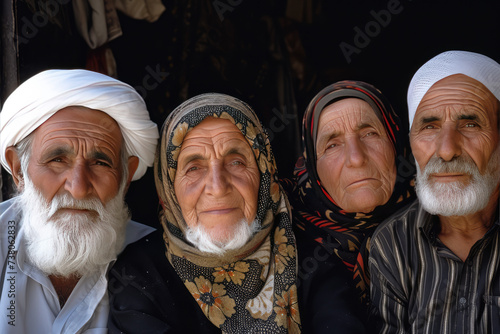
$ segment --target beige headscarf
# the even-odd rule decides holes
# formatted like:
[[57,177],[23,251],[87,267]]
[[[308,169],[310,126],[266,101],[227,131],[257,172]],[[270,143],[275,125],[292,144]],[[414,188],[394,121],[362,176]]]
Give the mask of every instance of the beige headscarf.
[[[164,209],[161,218],[167,250],[166,255],[178,274],[209,320],[226,333],[243,333],[256,332],[279,333],[300,333],[300,325],[296,288],[297,266],[295,240],[291,225],[289,204],[277,180],[275,159],[271,151],[269,139],[252,109],[240,100],[226,95],[211,93],[197,96],[183,103],[170,114],[163,127],[154,166],[157,191]],[[257,218],[261,225],[261,230],[241,249],[225,253],[221,258],[200,251],[184,239],[186,227],[174,190],[174,182],[180,148],[186,134],[207,117],[227,119],[237,126],[245,137],[253,151],[260,170],[260,186],[258,196]]]

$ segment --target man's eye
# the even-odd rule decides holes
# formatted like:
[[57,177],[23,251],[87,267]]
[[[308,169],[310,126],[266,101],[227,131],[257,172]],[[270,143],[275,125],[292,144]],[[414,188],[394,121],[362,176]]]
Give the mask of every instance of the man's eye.
[[59,158],[54,158],[51,160],[49,161],[52,162],[62,162],[63,161],[62,158],[57,157]]
[[195,171],[199,169],[197,166],[193,166],[189,168],[188,167],[187,172]]
[[464,126],[470,128],[477,127],[477,124],[473,123],[468,123]]
[[101,161],[97,161],[96,164],[97,165],[108,167],[110,167],[110,166],[107,162]]

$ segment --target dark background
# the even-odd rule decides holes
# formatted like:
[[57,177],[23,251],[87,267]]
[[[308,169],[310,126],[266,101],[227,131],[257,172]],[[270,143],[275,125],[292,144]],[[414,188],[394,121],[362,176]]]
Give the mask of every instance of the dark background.
[[[136,20],[118,12],[123,35],[106,45],[112,50],[117,66],[117,78],[137,88],[146,101],[152,118],[160,127],[170,111],[188,98],[203,92],[220,92],[236,96],[252,106],[269,132],[281,177],[292,176],[294,162],[301,153],[300,134],[302,115],[309,101],[320,89],[336,81],[348,79],[366,81],[376,86],[387,96],[402,119],[407,125],[406,92],[413,73],[425,62],[439,53],[449,50],[464,50],[482,53],[500,62],[500,1],[421,1],[417,0],[383,1],[274,1],[254,0],[164,1],[166,10],[156,22]],[[18,66],[20,83],[45,68],[86,68],[88,60],[97,58],[102,49],[92,51],[76,31],[71,4],[61,5],[56,13],[41,27],[28,27],[35,15],[43,14],[43,3],[49,0],[17,0],[16,8],[17,33],[20,37]],[[150,169],[144,178],[132,184],[127,198],[135,219],[148,224],[156,224],[157,199],[152,174]]]

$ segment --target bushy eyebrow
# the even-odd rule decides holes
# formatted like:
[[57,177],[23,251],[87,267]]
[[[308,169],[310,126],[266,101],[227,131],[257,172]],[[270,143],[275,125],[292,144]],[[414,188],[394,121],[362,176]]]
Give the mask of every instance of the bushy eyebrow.
[[50,160],[57,157],[67,155],[72,153],[72,151],[70,148],[66,147],[58,147],[44,153],[41,158],[43,159],[41,160]]
[[[74,154],[74,150],[69,147],[68,147],[60,146],[62,147],[57,147],[53,149],[46,152],[42,157],[43,160],[50,160],[57,157],[61,156],[65,156]],[[87,157],[87,159],[103,160],[112,166],[113,162],[110,156],[105,153],[100,151],[94,150]]]
[[182,158],[183,159],[179,158],[178,161],[178,163],[182,161],[183,164],[186,165],[191,162],[195,160],[203,160],[204,158],[201,154],[197,153],[192,153],[194,154],[189,154]]
[[[193,153],[185,156],[179,159],[178,158],[178,162],[182,162],[183,165],[186,165],[195,160],[206,160],[206,158],[201,154],[197,153]],[[224,152],[222,156],[226,156],[234,154],[242,156],[242,157],[246,157],[245,153],[238,147],[233,147]],[[250,148],[249,153],[253,153]]]
[[419,126],[426,124],[433,123],[431,122],[439,121],[440,119],[439,117],[435,116],[431,116],[427,117],[424,117],[419,120],[418,123]]
[[112,160],[106,153],[99,151],[92,151],[89,156],[89,158],[97,160],[102,160],[107,162],[108,164],[113,165],[113,161]]
[[[420,125],[422,125],[434,122],[435,121],[439,121],[440,119],[439,117],[435,116],[431,116],[429,117],[425,117],[420,120]],[[457,119],[460,120],[476,120],[478,119],[477,115],[465,114],[460,114]]]
[[[245,156],[245,154],[240,148],[236,147],[232,147],[226,152],[225,152],[224,156],[226,156],[234,154],[238,155]],[[251,150],[250,151],[251,153]]]
[[469,115],[463,114],[458,117],[458,120],[476,120],[478,119],[477,115]]
[[441,120],[440,119],[440,118],[435,116],[431,116],[429,117],[425,117],[420,120],[420,124],[426,124],[431,123],[437,121]]

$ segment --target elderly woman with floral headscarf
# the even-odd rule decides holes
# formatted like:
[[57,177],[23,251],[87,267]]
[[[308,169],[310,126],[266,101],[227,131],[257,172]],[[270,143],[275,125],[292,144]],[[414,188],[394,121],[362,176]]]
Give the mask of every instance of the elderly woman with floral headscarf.
[[300,318],[297,302],[296,258],[295,239],[292,231],[289,205],[277,181],[276,168],[269,141],[252,109],[244,103],[230,96],[219,94],[203,94],[186,101],[172,112],[164,124],[155,162],[155,181],[162,208],[160,218],[163,228],[163,235],[151,235],[125,250],[110,273],[111,310],[109,327],[111,332],[240,333],[251,332],[300,333]]
[[[325,88],[312,99],[303,117],[303,138],[304,154],[296,163],[294,183],[288,182],[285,187],[291,191],[290,198],[293,209],[295,227],[299,248],[302,240],[314,240],[318,248],[330,254],[329,261],[341,261],[350,272],[354,271],[354,281],[363,303],[367,303],[368,278],[365,271],[366,249],[370,236],[378,224],[390,215],[410,202],[414,195],[412,180],[414,168],[409,159],[410,151],[406,132],[403,131],[399,118],[380,91],[371,85],[358,81],[340,81]],[[308,263],[299,263],[299,276],[302,271],[307,271]],[[320,268],[326,264],[316,264]]]

